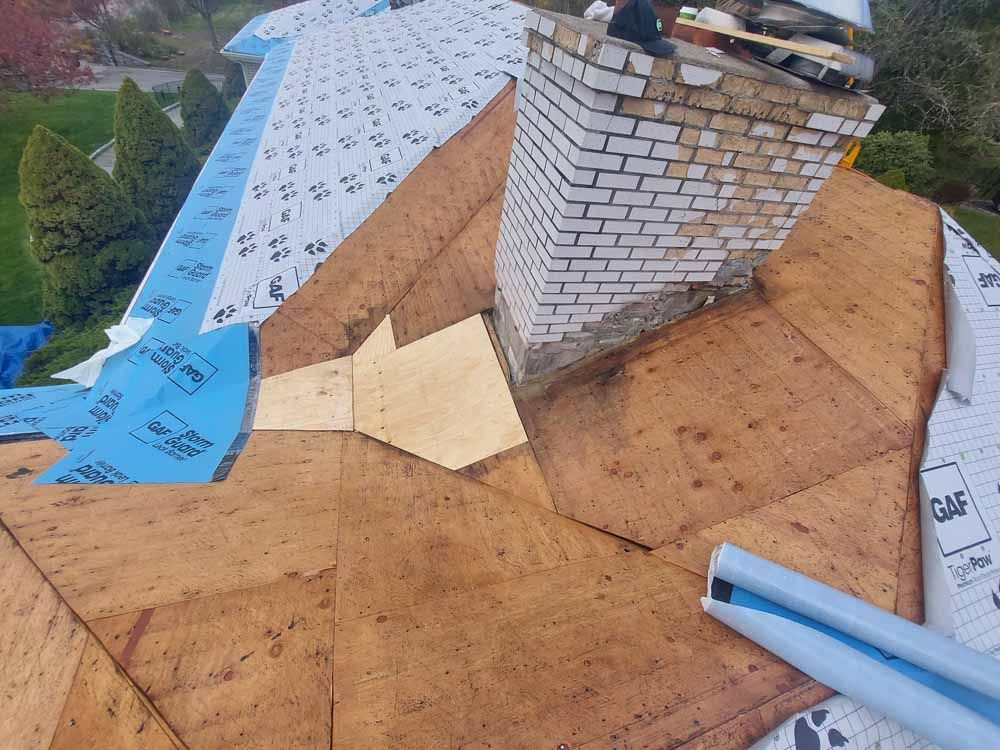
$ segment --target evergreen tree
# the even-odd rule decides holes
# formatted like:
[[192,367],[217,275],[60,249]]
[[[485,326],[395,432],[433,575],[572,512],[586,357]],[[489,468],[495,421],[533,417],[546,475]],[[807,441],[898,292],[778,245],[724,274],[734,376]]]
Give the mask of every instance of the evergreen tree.
[[226,67],[225,76],[222,92],[223,97],[226,102],[233,105],[242,97],[246,90],[245,80],[241,66],[234,62],[229,62]]
[[121,289],[139,281],[155,250],[155,244],[149,224],[113,179],[78,149],[60,136],[40,125],[35,127],[25,147],[19,169],[21,202],[27,214],[31,253],[42,265],[44,304],[47,317],[59,326],[84,320],[106,308]]
[[186,74],[180,93],[181,114],[184,124],[185,135],[195,149],[206,151],[212,147],[222,132],[229,118],[229,112],[220,93],[199,69],[192,69]]
[[119,91],[114,123],[116,159],[113,171],[114,178],[150,223],[158,240],[164,238],[200,171],[200,164],[177,127],[131,79],[126,78]]

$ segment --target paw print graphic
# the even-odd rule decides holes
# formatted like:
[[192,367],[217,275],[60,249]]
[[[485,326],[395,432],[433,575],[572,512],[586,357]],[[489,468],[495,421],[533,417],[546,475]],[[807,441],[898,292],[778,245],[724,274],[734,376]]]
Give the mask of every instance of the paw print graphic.
[[351,108],[342,108],[336,111],[337,116],[341,119],[346,119],[350,117],[354,114],[354,110]]
[[321,157],[326,155],[330,153],[331,149],[325,142],[321,142],[312,146],[311,150],[315,156]]
[[501,74],[497,71],[492,69],[482,69],[473,74],[475,77],[479,77],[485,80],[491,80]]
[[269,194],[269,190],[264,183],[259,183],[254,185],[251,189],[254,200],[259,200]]
[[282,248],[287,245],[288,238],[286,234],[282,234],[275,237],[268,241],[267,246],[271,249]]
[[396,78],[388,78],[383,84],[388,88],[395,88],[401,83],[400,79]]
[[397,175],[393,173],[388,173],[381,176],[376,180],[378,184],[383,185],[392,185],[397,183],[398,179]]
[[359,183],[354,183],[349,185],[345,188],[345,192],[349,194],[353,194],[360,191],[362,189],[362,185]]
[[381,113],[382,109],[377,105],[371,104],[363,107],[363,112],[370,117],[375,116]]
[[402,63],[401,67],[406,70],[412,70],[419,64],[415,61],[408,61],[403,63]]
[[412,130],[403,134],[403,139],[407,141],[412,145],[417,146],[427,141],[429,136],[416,130]]
[[265,160],[270,160],[274,158],[277,154],[277,149],[273,147],[267,147],[263,152]]
[[330,96],[328,92],[323,92],[315,95],[315,100],[320,102],[324,102],[329,100]]
[[327,253],[328,249],[327,241],[320,239],[315,240],[315,241],[307,243],[303,249],[303,252],[311,256],[322,255]]
[[461,77],[453,74],[450,74],[445,76],[441,79],[443,83],[450,85],[462,81]]
[[382,149],[390,143],[390,140],[382,131],[369,136],[368,140],[378,149]]
[[360,91],[364,93],[368,93],[374,90],[375,86],[369,82],[365,82],[358,87]]
[[398,112],[403,112],[411,108],[413,106],[410,102],[403,100],[398,100],[390,104],[392,109]]
[[425,79],[420,79],[410,84],[418,90],[422,90],[427,88],[431,85],[429,81]]
[[279,118],[280,119],[273,120],[271,126],[272,130],[278,131],[284,128],[285,122],[284,120]]
[[216,324],[220,324],[229,319],[238,311],[234,305],[228,305],[221,308],[212,316]]
[[319,181],[309,187],[308,191],[312,196],[315,201],[321,201],[333,194],[331,192],[326,186],[325,181]]
[[291,254],[291,250],[285,246],[274,251],[269,257],[269,260],[276,263],[288,258]]
[[451,110],[445,106],[438,103],[433,103],[424,107],[424,110],[436,117],[440,117],[446,114]]
[[474,99],[466,99],[461,102],[460,106],[468,110],[476,110],[479,106],[478,102]]
[[291,121],[291,123],[294,129],[301,129],[305,124],[305,119],[301,117],[297,117]]
[[242,258],[246,258],[247,257],[255,252],[257,248],[257,243],[251,242],[241,246],[238,251],[238,256]]
[[280,200],[286,202],[294,198],[298,195],[296,188],[290,188],[288,191],[282,192],[280,196]]
[[336,89],[335,92],[340,97],[344,96],[351,92],[353,86],[341,86]]
[[315,116],[314,121],[317,125],[324,126],[330,123],[330,118],[326,115],[320,115],[316,117]]
[[286,153],[287,157],[292,159],[296,159],[301,156],[303,152],[301,148],[297,145],[293,145],[286,149]]
[[343,150],[347,151],[352,149],[356,147],[358,143],[357,139],[352,135],[345,135],[338,139],[338,142],[341,146]]
[[462,50],[455,53],[454,57],[460,59],[470,59],[474,54],[466,50]]

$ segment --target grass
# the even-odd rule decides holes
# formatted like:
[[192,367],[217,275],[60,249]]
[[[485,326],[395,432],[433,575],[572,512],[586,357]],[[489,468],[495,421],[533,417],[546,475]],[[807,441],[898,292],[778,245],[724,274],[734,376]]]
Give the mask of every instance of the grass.
[[960,206],[951,213],[959,223],[965,229],[995,257],[1000,259],[1000,215],[965,206]]
[[0,113],[0,237],[4,238],[0,252],[0,325],[31,324],[39,322],[43,317],[40,288],[41,270],[28,252],[26,220],[18,199],[18,167],[25,142],[36,124],[41,124],[58,133],[88,154],[113,137],[113,115],[116,97],[114,92],[90,91],[77,91],[45,101],[29,94],[12,94],[8,109]]
[[[183,54],[162,62],[157,62],[157,66],[185,71],[196,67],[207,73],[224,73],[226,60],[214,50],[205,24],[200,15],[191,10],[180,19],[170,24],[171,36],[156,34],[157,38],[180,50]],[[274,9],[270,0],[226,0],[213,16],[219,43],[224,46],[251,18]]]

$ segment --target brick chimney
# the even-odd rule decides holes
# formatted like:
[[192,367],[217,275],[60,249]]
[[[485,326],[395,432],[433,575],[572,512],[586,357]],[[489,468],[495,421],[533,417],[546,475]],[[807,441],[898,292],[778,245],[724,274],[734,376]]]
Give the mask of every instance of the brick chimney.
[[518,115],[496,255],[496,328],[515,383],[538,377],[599,350],[610,347],[749,287],[754,268],[782,243],[832,171],[852,137],[866,136],[885,108],[868,96],[806,80],[760,62],[713,56],[707,49],[676,40],[677,54],[666,60],[645,55],[638,46],[606,36],[606,25],[536,9],[527,15],[523,39],[529,50],[527,69],[518,86]]

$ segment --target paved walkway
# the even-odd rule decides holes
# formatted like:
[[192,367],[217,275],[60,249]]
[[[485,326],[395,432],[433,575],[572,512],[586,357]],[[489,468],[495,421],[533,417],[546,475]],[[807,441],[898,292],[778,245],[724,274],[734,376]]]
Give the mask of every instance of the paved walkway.
[[[177,70],[152,68],[117,66],[90,64],[95,80],[82,86],[82,88],[111,91],[117,91],[125,77],[131,77],[142,90],[150,91],[153,87],[164,83],[177,82],[183,80],[185,72]],[[209,74],[207,78],[221,87],[223,76],[215,74]]]
[[[110,174],[114,166],[115,160],[115,148],[113,144],[106,150],[99,154],[94,160],[96,164]],[[182,127],[182,121],[180,107],[176,106],[169,110],[167,114],[178,127]]]

